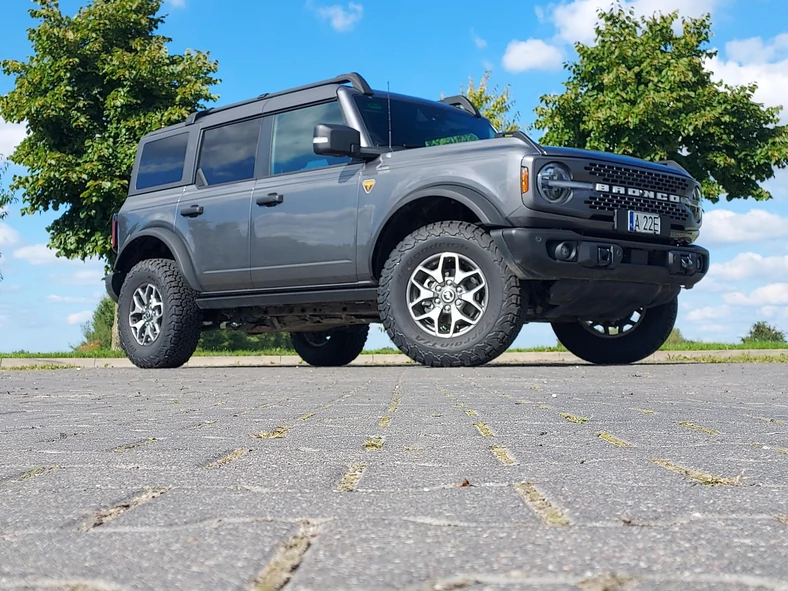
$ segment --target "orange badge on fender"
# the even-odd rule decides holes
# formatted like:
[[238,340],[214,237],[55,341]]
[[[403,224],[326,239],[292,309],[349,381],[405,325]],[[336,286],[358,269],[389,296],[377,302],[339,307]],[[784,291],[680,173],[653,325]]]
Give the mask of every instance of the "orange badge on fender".
[[375,185],[376,181],[371,179],[369,180],[364,180],[362,184],[364,189],[367,194],[369,194]]

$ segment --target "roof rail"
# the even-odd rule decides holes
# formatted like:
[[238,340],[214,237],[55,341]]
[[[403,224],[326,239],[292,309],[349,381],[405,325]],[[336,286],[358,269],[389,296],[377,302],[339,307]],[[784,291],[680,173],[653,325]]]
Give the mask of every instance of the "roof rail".
[[191,113],[185,120],[185,125],[191,125],[198,119],[210,113],[214,113],[228,109],[258,101],[265,98],[270,98],[310,89],[317,88],[334,84],[341,84],[350,83],[352,87],[369,96],[374,93],[365,79],[358,73],[352,72],[337,76],[333,78],[271,93],[264,93],[254,98],[220,107],[215,107]]
[[472,114],[476,117],[481,117],[481,114],[474,104],[464,95],[454,95],[456,96],[447,97],[440,100],[440,102],[456,107],[460,108]]
[[330,79],[316,82],[297,87],[271,93],[263,93],[257,98],[270,98],[310,89],[317,88],[329,85],[351,83],[352,87],[367,95],[373,94],[373,91],[365,79],[359,73],[351,72],[352,73],[343,74]]

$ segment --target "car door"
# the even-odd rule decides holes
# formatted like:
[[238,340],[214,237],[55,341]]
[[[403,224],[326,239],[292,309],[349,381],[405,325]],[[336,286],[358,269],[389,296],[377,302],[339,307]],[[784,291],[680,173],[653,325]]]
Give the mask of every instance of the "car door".
[[250,264],[254,287],[262,289],[289,287],[315,287],[354,283],[357,279],[355,260],[358,195],[362,164],[350,161],[348,157],[327,157],[316,154],[313,149],[313,129],[317,123],[345,123],[337,100],[276,113],[267,117],[264,136],[270,142],[269,173],[256,181],[252,199]]
[[203,290],[207,292],[233,291],[252,288],[249,259],[249,214],[251,199],[255,184],[255,169],[262,118],[257,118],[223,124],[203,130],[198,154],[196,183],[186,188],[179,203],[176,224],[188,247]]

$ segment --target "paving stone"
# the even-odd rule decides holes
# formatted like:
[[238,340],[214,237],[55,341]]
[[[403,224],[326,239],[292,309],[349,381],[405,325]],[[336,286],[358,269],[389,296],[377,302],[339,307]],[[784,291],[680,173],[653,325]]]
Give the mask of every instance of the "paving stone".
[[0,372],[0,589],[249,589],[272,561],[294,574],[287,589],[519,589],[724,590],[755,589],[788,590],[788,379],[782,364],[721,365],[643,364],[625,368],[568,363],[546,366],[521,364],[442,370],[411,366],[326,368],[294,367],[193,367],[152,372],[128,368]]

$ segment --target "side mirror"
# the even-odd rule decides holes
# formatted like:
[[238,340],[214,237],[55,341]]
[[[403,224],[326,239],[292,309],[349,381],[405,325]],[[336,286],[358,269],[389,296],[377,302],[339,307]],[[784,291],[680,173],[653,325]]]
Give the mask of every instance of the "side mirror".
[[348,156],[355,155],[359,150],[361,141],[359,131],[345,125],[327,124],[319,124],[315,126],[313,136],[313,149],[316,154],[328,156]]

